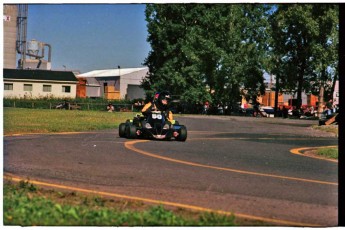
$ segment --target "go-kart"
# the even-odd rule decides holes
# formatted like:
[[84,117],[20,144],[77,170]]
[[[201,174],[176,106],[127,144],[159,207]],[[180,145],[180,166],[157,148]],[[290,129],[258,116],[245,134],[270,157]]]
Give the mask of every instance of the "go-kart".
[[173,124],[167,120],[165,113],[158,111],[152,111],[145,117],[138,115],[132,120],[127,120],[126,122],[119,125],[119,136],[131,139],[140,138],[152,139],[161,140],[170,140],[173,138],[178,141],[185,141],[187,138],[187,130],[184,125],[180,125],[177,121]]

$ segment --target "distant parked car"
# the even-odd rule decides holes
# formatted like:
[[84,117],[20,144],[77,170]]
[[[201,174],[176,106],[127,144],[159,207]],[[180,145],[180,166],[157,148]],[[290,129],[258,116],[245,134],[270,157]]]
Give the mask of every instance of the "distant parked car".
[[273,108],[270,106],[261,106],[260,109],[260,111],[268,117],[271,117],[269,116],[274,115],[274,108]]

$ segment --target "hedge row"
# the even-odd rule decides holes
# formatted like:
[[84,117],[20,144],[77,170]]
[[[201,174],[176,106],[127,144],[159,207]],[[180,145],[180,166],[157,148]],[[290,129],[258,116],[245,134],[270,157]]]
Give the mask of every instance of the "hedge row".
[[137,100],[130,101],[128,100],[115,100],[95,99],[91,99],[77,98],[72,100],[68,100],[56,98],[42,99],[11,99],[5,98],[3,101],[3,106],[6,107],[24,108],[45,109],[55,109],[59,108],[59,105],[63,105],[66,102],[70,104],[73,109],[76,105],[78,109],[85,110],[97,110],[99,111],[106,110],[107,104],[112,103],[116,111],[135,111],[140,110],[134,104]]

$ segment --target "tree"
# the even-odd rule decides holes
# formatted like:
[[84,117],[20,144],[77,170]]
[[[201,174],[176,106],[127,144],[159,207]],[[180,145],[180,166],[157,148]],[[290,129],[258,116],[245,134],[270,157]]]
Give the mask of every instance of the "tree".
[[201,73],[197,65],[199,57],[193,55],[190,42],[195,40],[194,35],[193,25],[197,23],[196,15],[199,8],[203,8],[203,5],[176,4],[164,5],[148,4],[146,8],[146,17],[149,35],[147,40],[150,42],[152,50],[144,62],[149,68],[149,77],[145,79],[142,84],[148,96],[152,95],[154,91],[159,91],[165,89],[176,95],[181,95],[184,100],[192,102],[199,100],[205,100],[209,99],[206,90]]
[[[339,46],[338,35],[338,30],[339,24],[338,20],[339,12],[338,5],[330,4],[320,4],[315,6],[313,10],[313,14],[316,15],[316,20],[319,28],[319,32],[315,38],[316,42],[314,43],[313,52],[314,53],[313,66],[314,72],[313,77],[309,80],[314,84],[311,84],[311,92],[319,95],[319,104],[324,106],[324,100],[328,101],[328,100],[332,99],[333,95],[334,86],[337,79],[338,73],[338,50]],[[319,106],[318,111],[321,116],[322,106]]]
[[150,71],[149,77],[144,80],[142,85],[148,94],[152,94],[156,90],[167,88],[175,94],[181,95],[182,99],[189,102],[201,102],[207,100],[219,103],[231,103],[239,101],[240,95],[240,88],[246,89],[251,96],[255,97],[264,91],[263,76],[263,60],[265,52],[265,46],[267,19],[265,15],[267,11],[265,5],[213,4],[168,4],[162,5],[148,4],[146,10],[146,19],[148,23],[149,40],[152,50],[145,61]]
[[[277,68],[272,68],[273,73],[279,75],[280,83],[282,88],[297,93],[298,107],[301,106],[302,91],[310,91],[316,85],[323,85],[331,79],[337,71],[328,71],[335,68],[337,59],[336,52],[338,44],[337,37],[338,20],[337,19],[337,6],[333,4],[283,4],[278,6],[276,11],[271,15],[272,39],[272,43],[273,61]],[[318,94],[317,90],[313,92]]]
[[243,58],[241,61],[236,63],[240,68],[241,66],[239,75],[241,76],[242,87],[246,92],[247,98],[256,101],[257,97],[265,93],[265,87],[263,74],[267,64],[268,38],[268,32],[267,30],[269,26],[268,21],[268,16],[271,6],[263,4],[249,4],[243,6],[241,15],[242,21],[240,28],[241,40],[241,47],[238,51]]

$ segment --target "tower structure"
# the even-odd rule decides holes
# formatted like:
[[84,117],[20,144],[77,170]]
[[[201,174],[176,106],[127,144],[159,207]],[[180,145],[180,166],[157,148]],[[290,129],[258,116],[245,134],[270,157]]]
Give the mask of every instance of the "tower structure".
[[12,5],[4,4],[3,7],[3,42],[4,40],[3,47],[3,67],[5,68],[9,68],[13,69],[16,68],[17,63],[16,58],[17,51],[16,50],[16,45],[17,27],[17,23],[18,5]]
[[[16,68],[21,69],[40,69],[51,70],[51,45],[46,43],[37,41],[34,39],[27,41],[27,30],[28,8],[28,4],[21,4],[17,5],[13,4],[5,4],[4,7],[4,16],[3,14],[4,22],[4,68],[8,68],[12,69]],[[48,60],[44,60],[45,54],[45,47],[48,47]]]
[[20,58],[18,61],[18,67],[19,69],[23,69],[26,58],[26,49],[27,25],[28,5],[24,4],[19,4],[21,5],[18,5],[17,27],[17,32],[16,49],[20,56]]

